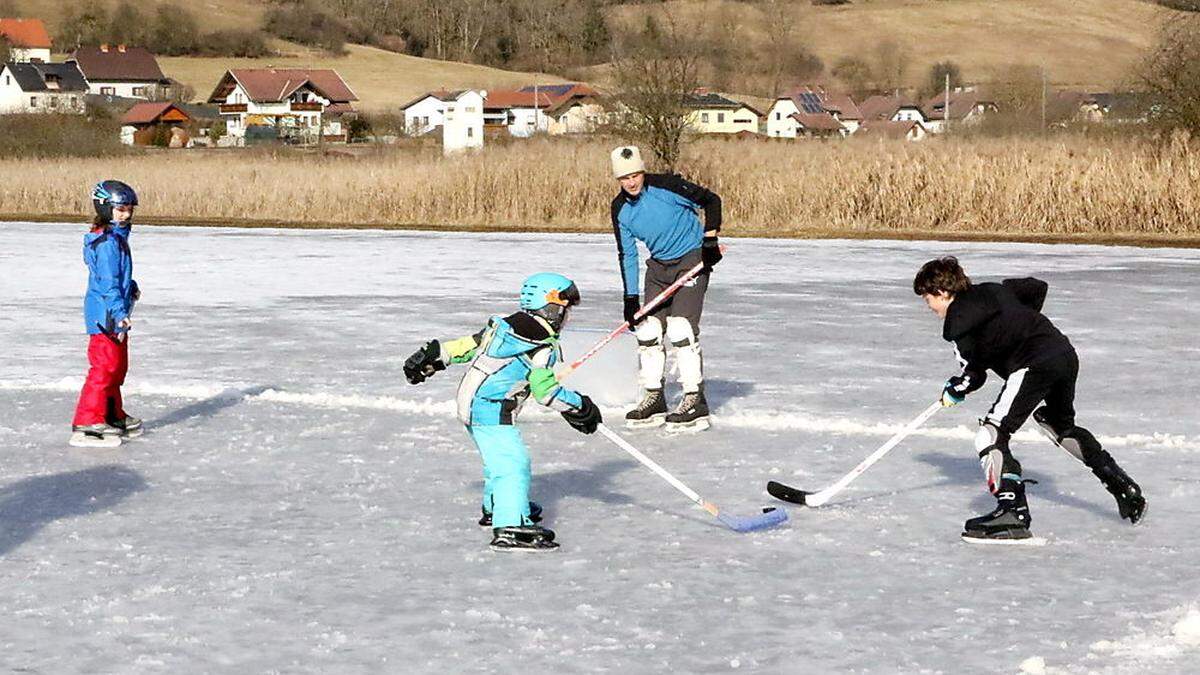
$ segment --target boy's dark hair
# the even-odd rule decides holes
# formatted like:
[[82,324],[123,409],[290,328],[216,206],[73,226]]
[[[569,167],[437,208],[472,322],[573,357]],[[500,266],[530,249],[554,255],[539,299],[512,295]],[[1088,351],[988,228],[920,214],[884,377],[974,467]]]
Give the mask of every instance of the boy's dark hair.
[[967,290],[970,286],[970,280],[955,257],[947,256],[932,260],[924,264],[915,276],[913,283],[914,293],[918,295],[937,295],[942,291],[955,295]]

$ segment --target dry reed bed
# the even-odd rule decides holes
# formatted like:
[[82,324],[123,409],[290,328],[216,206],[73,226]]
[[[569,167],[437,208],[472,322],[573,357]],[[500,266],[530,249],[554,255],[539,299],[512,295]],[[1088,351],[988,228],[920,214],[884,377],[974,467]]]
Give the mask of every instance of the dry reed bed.
[[[786,235],[872,231],[1052,235],[1073,234],[1183,236],[1200,234],[1200,149],[1182,138],[1158,145],[1134,140],[1072,137],[1064,139],[941,141],[913,144],[853,141],[842,143],[747,141],[702,141],[689,146],[686,173],[716,189],[725,198],[728,233]],[[29,160],[0,158],[0,214],[88,214],[87,187],[102,177],[117,177],[136,185],[142,196],[141,221],[152,223],[155,217],[218,222],[271,221],[313,226],[362,225],[416,225],[554,229],[605,229],[615,185],[606,171],[610,142],[594,140],[541,140],[493,147],[476,156],[443,159],[432,149],[393,151],[356,157],[230,152],[160,152],[113,159]]]

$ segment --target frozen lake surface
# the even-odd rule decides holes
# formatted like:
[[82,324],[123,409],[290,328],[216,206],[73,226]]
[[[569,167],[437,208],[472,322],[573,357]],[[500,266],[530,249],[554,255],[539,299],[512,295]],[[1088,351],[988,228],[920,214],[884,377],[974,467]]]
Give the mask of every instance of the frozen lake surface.
[[[1084,467],[1026,428],[1013,445],[1028,474],[1035,532],[1051,540],[1042,548],[971,547],[958,540],[962,520],[991,509],[970,438],[1000,386],[997,377],[955,410],[944,411],[821,510],[794,508],[784,528],[747,535],[730,532],[600,436],[576,434],[556,415],[528,406],[521,423],[535,461],[533,490],[564,547],[549,556],[492,554],[478,525],[479,460],[452,411],[458,370],[416,388],[403,381],[401,361],[426,340],[474,333],[491,314],[511,313],[521,280],[532,271],[557,270],[575,278],[585,298],[564,341],[570,358],[620,321],[620,287],[612,237],[154,228],[134,230],[135,275],[143,290],[131,346],[127,407],[147,421],[147,435],[114,451],[74,450],[65,441],[87,359],[80,307],[86,272],[79,257],[83,225],[7,223],[0,255],[0,616],[0,669],[37,673],[162,672],[462,673],[704,672],[1189,673],[1200,671],[1200,541],[1189,528],[1200,522],[1200,426],[1196,414],[1200,361],[1200,250],[921,242],[733,240],[711,283],[702,333],[715,427],[696,437],[622,431],[624,436],[722,509],[747,516],[772,503],[763,487],[771,478],[814,490],[841,476],[932,400],[956,366],[937,319],[910,290],[915,269],[932,256],[955,253],[976,280],[1035,275],[1051,284],[1045,309],[1080,352],[1079,416],[1144,489],[1151,510],[1140,528],[1119,520],[1112,499]],[[598,399],[613,427],[634,397],[634,341],[624,337],[576,374],[574,386]]]

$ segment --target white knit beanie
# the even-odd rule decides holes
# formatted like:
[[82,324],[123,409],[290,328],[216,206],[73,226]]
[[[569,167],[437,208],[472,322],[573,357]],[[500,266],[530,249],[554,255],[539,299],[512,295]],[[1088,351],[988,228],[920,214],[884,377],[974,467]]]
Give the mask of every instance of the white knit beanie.
[[642,159],[640,151],[637,146],[622,146],[614,149],[611,154],[612,166],[614,178],[621,178],[636,173],[645,171],[645,165]]

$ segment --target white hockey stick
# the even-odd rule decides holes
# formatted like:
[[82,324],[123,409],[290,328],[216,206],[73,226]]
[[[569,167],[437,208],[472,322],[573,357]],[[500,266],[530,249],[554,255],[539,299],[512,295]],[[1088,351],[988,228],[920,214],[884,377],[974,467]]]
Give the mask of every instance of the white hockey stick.
[[767,488],[769,494],[781,500],[817,508],[827,502],[875,463],[881,459],[905,438],[912,433],[943,407],[940,400],[932,404],[842,478],[832,485],[816,492],[809,492],[773,481],[769,482]]

